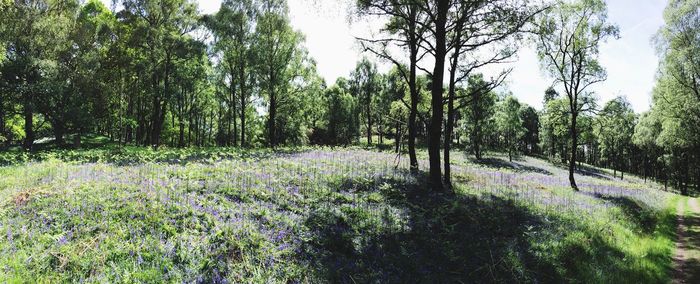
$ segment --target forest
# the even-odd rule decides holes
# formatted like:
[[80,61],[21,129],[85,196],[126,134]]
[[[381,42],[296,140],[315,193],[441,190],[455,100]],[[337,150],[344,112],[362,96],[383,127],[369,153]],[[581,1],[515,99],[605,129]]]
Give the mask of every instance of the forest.
[[[456,282],[651,283],[700,280],[699,208],[695,198],[700,192],[700,0],[669,0],[663,13],[664,24],[650,41],[660,58],[648,111],[638,113],[624,94],[604,102],[593,88],[606,82],[608,74],[600,59],[602,44],[620,39],[620,27],[610,20],[605,0],[358,0],[346,1],[348,21],[381,21],[379,32],[355,40],[363,55],[348,75],[326,83],[305,43],[305,35],[292,25],[287,0],[224,0],[216,13],[204,14],[194,0],[0,0],[0,193],[0,281],[7,282],[177,282],[222,283],[234,282],[349,283]],[[542,97],[542,108],[522,102],[507,85],[520,48],[532,47],[551,86],[532,96]],[[315,1],[305,0],[311,10]]]

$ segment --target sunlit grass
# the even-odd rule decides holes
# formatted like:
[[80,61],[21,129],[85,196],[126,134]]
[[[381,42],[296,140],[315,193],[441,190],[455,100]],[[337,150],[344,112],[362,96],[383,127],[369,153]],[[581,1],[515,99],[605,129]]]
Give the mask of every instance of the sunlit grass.
[[560,169],[540,160],[527,158],[511,169],[476,163],[460,153],[454,153],[454,194],[429,194],[422,175],[414,176],[407,173],[407,160],[391,153],[352,149],[301,149],[282,152],[226,150],[150,150],[130,148],[122,149],[50,152],[41,154],[39,162],[19,161],[0,170],[0,282],[38,281],[177,282],[328,282],[498,281],[655,283],[667,281],[673,246],[675,197],[640,183],[581,176],[581,194],[570,191]]

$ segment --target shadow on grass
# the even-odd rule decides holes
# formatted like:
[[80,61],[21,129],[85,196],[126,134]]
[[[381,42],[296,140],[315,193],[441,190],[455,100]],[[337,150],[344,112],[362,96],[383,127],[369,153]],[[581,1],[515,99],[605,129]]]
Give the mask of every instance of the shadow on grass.
[[[355,185],[351,180],[338,183],[341,192],[347,188],[358,194],[380,194],[383,199],[363,205],[356,202],[318,204],[304,223],[310,233],[298,256],[307,261],[319,280],[334,283],[474,283],[493,282],[504,283],[527,282],[554,283],[619,279],[657,279],[641,267],[630,266],[626,256],[617,248],[610,245],[598,228],[575,227],[577,238],[567,238],[565,234],[572,233],[559,227],[566,222],[553,215],[535,214],[527,208],[495,196],[477,198],[467,195],[426,193],[423,180],[415,184],[383,179],[380,186]],[[668,262],[668,256],[647,256],[657,262]],[[544,248],[533,246],[547,243]]]
[[470,161],[476,164],[484,166],[489,168],[496,169],[506,169],[513,170],[519,172],[526,172],[543,174],[548,175],[552,175],[551,172],[545,169],[537,167],[526,165],[515,161],[511,162],[504,159],[491,157],[489,158],[483,158],[479,160],[475,159],[470,159]]
[[[467,279],[499,282],[515,279],[527,279],[524,270],[517,269],[522,261],[519,256],[527,255],[528,244],[522,236],[530,229],[542,225],[542,220],[509,202],[495,197],[488,201],[448,194],[427,194],[422,186],[391,181],[382,181],[390,184],[391,189],[381,191],[385,203],[397,210],[377,209],[371,204],[362,205],[350,204],[340,208],[322,205],[304,222],[314,234],[304,247],[304,254],[322,279],[334,283],[366,283],[370,282],[393,283],[450,283]],[[348,188],[355,192],[366,192],[370,190],[366,184],[357,185],[350,181],[343,181],[341,190]],[[554,279],[556,274],[553,269],[539,278]],[[404,216],[406,223],[401,223],[396,216]]]
[[[585,165],[577,165],[575,170],[575,174],[596,178],[609,181],[613,178],[605,173],[605,172],[593,167]],[[561,169],[568,171],[569,164],[554,163],[555,166]]]
[[658,217],[654,212],[652,208],[650,208],[644,204],[636,201],[628,197],[616,197],[598,194],[594,196],[603,200],[611,202],[622,209],[623,213],[639,227],[643,233],[648,234],[653,233],[659,221]]

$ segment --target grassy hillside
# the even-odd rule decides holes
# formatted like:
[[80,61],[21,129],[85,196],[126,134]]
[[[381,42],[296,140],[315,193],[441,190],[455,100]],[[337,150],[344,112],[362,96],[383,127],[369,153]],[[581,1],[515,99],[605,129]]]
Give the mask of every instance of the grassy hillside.
[[497,155],[478,163],[459,153],[454,153],[454,193],[437,194],[426,192],[424,177],[408,175],[406,158],[398,159],[395,154],[357,149],[308,149],[284,152],[221,150],[151,150],[128,148],[124,149],[47,152],[34,156],[0,155],[6,165],[0,172],[0,282],[46,281],[131,282],[347,282],[573,282],[656,283],[669,281],[677,196],[660,190],[661,186],[631,177],[618,181],[605,171],[589,167],[578,176],[581,193],[569,190],[565,170],[533,157],[511,163]]

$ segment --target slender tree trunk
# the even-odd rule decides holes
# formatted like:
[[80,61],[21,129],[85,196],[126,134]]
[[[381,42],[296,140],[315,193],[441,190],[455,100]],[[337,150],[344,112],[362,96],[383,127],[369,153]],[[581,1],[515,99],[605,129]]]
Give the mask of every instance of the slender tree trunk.
[[685,158],[684,169],[684,173],[682,189],[682,194],[686,196],[689,194],[689,190],[690,176],[690,156],[688,153],[684,153],[686,157]]
[[400,144],[402,135],[401,132],[401,124],[397,121],[395,124],[396,129],[395,134],[395,152],[398,153],[400,152]]
[[366,108],[367,132],[367,141],[368,145],[372,145],[372,130],[371,109],[371,94],[368,90],[366,96]]
[[269,111],[268,124],[268,132],[269,146],[273,148],[275,147],[277,142],[276,139],[276,121],[277,103],[275,95],[271,92],[270,97]]
[[228,146],[231,146],[232,134],[231,130],[232,122],[232,117],[231,106],[228,107],[227,122],[227,135],[225,144]]
[[[444,140],[444,172],[443,181],[446,186],[451,186],[451,176],[450,153],[452,140],[452,136],[454,125],[454,121],[456,113],[454,106],[456,84],[455,79],[457,70],[458,60],[460,50],[459,46],[457,46],[451,60],[448,96],[447,119],[445,127]],[[461,30],[458,30],[457,37],[461,37]]]
[[[9,144],[9,135],[6,135],[5,119],[3,118],[5,117],[3,107],[1,102],[0,104],[0,136],[6,137],[7,140],[2,142],[6,145]],[[0,144],[0,149],[4,149],[4,145]]]
[[442,177],[440,155],[440,151],[443,117],[443,82],[445,62],[445,58],[447,53],[446,40],[446,29],[447,15],[449,7],[449,1],[445,0],[437,0],[437,10],[434,28],[435,44],[435,63],[432,80],[431,101],[432,113],[429,130],[428,145],[428,150],[430,170],[429,182],[433,191],[443,191]]
[[24,123],[25,138],[23,144],[23,148],[30,151],[32,150],[34,141],[35,139],[35,135],[33,127],[33,108],[30,102],[25,102],[23,107]]
[[648,182],[647,181],[648,169],[648,159],[645,153],[644,155],[644,162],[643,169],[644,183]]
[[65,143],[64,136],[65,132],[65,128],[63,124],[59,121],[55,120],[52,125],[53,130],[55,139],[55,143],[58,147],[62,147]]
[[82,142],[82,138],[81,140],[83,130],[81,129],[79,129],[75,134],[75,135],[73,139],[73,147],[77,149],[81,147]]
[[[576,184],[574,175],[575,171],[578,140],[577,125],[577,114],[575,110],[572,113],[572,119],[570,128],[571,140],[572,141],[571,146],[570,152],[571,154],[569,162],[569,181],[572,188],[576,191],[578,191],[578,187]],[[574,102],[572,109],[574,109],[576,104]]]
[[184,109],[183,92],[178,98],[178,113],[179,111],[178,120],[179,132],[178,147],[183,148],[185,143],[184,142]]
[[233,71],[231,73],[230,92],[231,112],[230,116],[231,116],[233,126],[232,135],[232,146],[237,146],[238,142],[237,140],[238,132],[237,128],[236,117],[238,114],[237,109],[237,105],[236,107],[237,101],[235,91],[235,85],[233,81],[233,79],[235,75]]
[[245,78],[246,78],[245,68],[242,64],[239,77],[240,89],[240,102],[241,106],[240,113],[240,119],[241,123],[240,136],[241,137],[240,144],[241,147],[246,147],[247,145],[245,133],[246,125],[246,99],[247,95],[246,82]]
[[416,7],[411,7],[409,26],[409,77],[410,101],[410,105],[408,125],[408,148],[410,164],[410,169],[413,174],[417,173],[419,168],[417,159],[416,150],[417,127],[416,122],[418,110],[418,102],[419,98],[416,79],[417,60],[418,48],[416,30],[417,12]]

